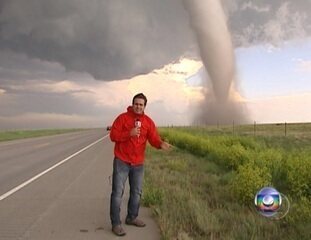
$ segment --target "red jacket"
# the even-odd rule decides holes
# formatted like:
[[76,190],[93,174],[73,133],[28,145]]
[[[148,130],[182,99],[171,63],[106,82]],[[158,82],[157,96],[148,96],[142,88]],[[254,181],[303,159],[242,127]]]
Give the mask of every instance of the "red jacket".
[[[158,133],[153,120],[144,114],[137,114],[133,111],[132,106],[127,107],[127,112],[121,114],[117,117],[113,123],[110,133],[110,139],[115,142],[114,153],[117,158],[132,165],[139,165],[143,164],[145,156],[145,151],[147,140],[150,144],[156,148],[160,148],[162,141]],[[135,122],[138,118],[141,122],[140,136],[130,136],[131,129],[135,127]]]

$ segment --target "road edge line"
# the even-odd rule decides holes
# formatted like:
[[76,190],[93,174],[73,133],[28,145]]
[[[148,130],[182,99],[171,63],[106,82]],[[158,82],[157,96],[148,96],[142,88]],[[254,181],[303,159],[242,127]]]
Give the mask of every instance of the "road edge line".
[[85,147],[81,149],[75,153],[66,158],[62,160],[56,164],[40,173],[26,181],[14,188],[0,196],[0,201],[4,200],[5,199],[16,192],[23,188],[42,176],[51,171],[57,167],[61,165],[77,155],[81,153],[109,136],[109,134],[107,134],[107,135],[99,139]]

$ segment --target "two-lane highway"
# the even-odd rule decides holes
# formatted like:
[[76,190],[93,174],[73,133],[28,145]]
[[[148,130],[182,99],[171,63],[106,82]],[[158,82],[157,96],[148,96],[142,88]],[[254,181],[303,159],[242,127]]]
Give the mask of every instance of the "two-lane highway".
[[[101,129],[84,131],[52,136],[6,142],[0,143],[0,240],[53,240],[116,239],[112,232],[109,217],[109,210],[111,187],[110,177],[112,170],[113,146],[106,131]],[[142,239],[155,240],[160,239],[159,231],[148,209],[141,208],[140,217],[147,223],[147,227],[142,229],[131,226],[124,226],[127,232],[125,239],[130,240]],[[128,189],[124,196],[121,215],[123,220],[126,215],[126,205],[128,197]]]
[[59,162],[84,147],[90,144],[108,134],[105,130],[101,129],[93,129],[95,130],[77,132],[51,136],[34,138],[12,141],[4,142],[0,143],[0,196],[8,191]]

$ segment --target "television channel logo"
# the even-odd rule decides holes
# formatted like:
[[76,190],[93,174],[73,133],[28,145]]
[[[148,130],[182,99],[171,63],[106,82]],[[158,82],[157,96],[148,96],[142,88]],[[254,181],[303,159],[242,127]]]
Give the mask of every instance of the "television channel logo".
[[278,212],[282,205],[282,197],[280,193],[275,189],[271,187],[263,187],[255,196],[255,202],[256,210],[262,215],[266,217],[271,217],[275,216]]

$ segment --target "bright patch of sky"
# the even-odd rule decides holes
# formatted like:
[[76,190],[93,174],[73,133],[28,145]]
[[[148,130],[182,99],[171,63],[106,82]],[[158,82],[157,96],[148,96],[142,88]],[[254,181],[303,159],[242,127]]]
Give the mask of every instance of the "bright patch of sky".
[[249,48],[242,48],[236,49],[236,56],[238,77],[240,82],[239,87],[245,97],[249,99],[268,97],[275,96],[291,95],[299,93],[306,93],[311,92],[311,38],[307,41],[301,42],[288,42],[277,48],[275,48],[264,46],[256,46]]

